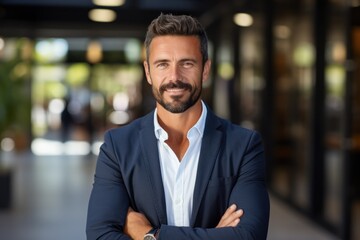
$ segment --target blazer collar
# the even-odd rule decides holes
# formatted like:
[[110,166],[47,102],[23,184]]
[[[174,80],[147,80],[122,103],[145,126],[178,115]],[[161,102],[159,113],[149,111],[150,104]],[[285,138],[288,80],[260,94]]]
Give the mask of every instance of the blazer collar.
[[192,215],[190,220],[190,224],[192,227],[195,223],[198,212],[206,189],[212,173],[216,160],[218,157],[221,145],[223,133],[221,130],[221,124],[218,117],[216,117],[212,111],[208,108],[206,123],[201,147],[198,167],[195,186],[194,192],[193,205]]
[[154,127],[153,118],[154,110],[152,112],[146,115],[142,120],[140,132],[140,142],[141,150],[145,159],[144,163],[149,171],[147,171],[148,179],[150,179],[150,182],[146,183],[152,190],[153,194],[150,198],[154,204],[156,211],[158,215],[158,221],[157,225],[159,226],[162,224],[167,224],[166,204],[165,199],[164,189],[161,174],[161,172],[157,142],[154,132]]
[[[206,106],[208,111],[207,112],[205,127],[200,153],[198,168],[194,192],[192,216],[190,220],[190,225],[193,226],[202,201],[203,196],[207,187],[214,165],[219,153],[223,134],[220,128],[221,124],[218,117],[216,117],[212,111]],[[147,173],[150,180],[150,186],[154,195],[152,196],[153,202],[157,211],[158,215],[159,224],[167,224],[166,204],[161,172],[157,142],[154,131],[154,125],[153,118],[154,110],[143,118],[140,131],[140,139],[142,151],[144,155],[146,167],[149,171]]]

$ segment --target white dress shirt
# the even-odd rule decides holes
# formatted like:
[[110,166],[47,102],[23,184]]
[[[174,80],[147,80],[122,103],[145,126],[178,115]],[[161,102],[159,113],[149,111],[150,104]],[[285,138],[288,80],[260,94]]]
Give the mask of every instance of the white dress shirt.
[[196,124],[188,131],[187,136],[189,143],[189,147],[180,162],[173,150],[168,145],[165,141],[168,139],[168,133],[159,125],[157,117],[157,110],[155,110],[154,117],[155,135],[158,140],[158,145],[162,178],[164,187],[168,225],[177,226],[189,226],[193,205],[193,194],[196,178],[202,139],[205,126],[207,111],[205,104],[202,101],[202,113]]

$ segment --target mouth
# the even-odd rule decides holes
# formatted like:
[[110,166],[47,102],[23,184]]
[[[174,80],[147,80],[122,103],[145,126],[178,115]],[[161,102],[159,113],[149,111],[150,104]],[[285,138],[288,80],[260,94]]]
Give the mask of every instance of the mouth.
[[182,93],[187,90],[183,88],[169,88],[171,89],[166,89],[165,91],[172,94]]
[[167,92],[173,94],[181,94],[185,92],[186,91],[190,91],[192,90],[192,86],[189,84],[182,82],[178,80],[174,83],[172,82],[164,85],[160,87],[160,92],[163,93],[166,91]]

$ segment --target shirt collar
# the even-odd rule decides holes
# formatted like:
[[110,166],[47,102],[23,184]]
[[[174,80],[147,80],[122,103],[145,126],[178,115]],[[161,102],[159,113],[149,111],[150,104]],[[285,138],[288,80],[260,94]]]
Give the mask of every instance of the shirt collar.
[[[193,127],[188,131],[190,132],[194,130],[192,129],[196,129],[201,138],[202,137],[204,132],[207,113],[207,109],[205,104],[201,99],[202,107],[202,112],[200,117]],[[154,114],[154,129],[156,138],[164,141],[168,139],[168,135],[167,133],[160,125],[157,118],[157,109],[155,109]]]

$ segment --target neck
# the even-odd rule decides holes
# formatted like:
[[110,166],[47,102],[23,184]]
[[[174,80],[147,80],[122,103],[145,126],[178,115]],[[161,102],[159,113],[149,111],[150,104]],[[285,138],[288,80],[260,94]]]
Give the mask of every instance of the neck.
[[160,126],[167,132],[170,138],[174,137],[177,138],[181,137],[185,138],[187,137],[187,133],[190,128],[194,126],[200,117],[202,112],[202,104],[200,100],[191,107],[182,113],[172,113],[163,108],[160,104],[157,104],[157,115]]
[[189,142],[187,138],[187,134],[190,128],[192,128],[200,118],[202,111],[202,104],[200,99],[196,104],[184,112],[175,114],[168,111],[161,106],[162,105],[157,104],[157,113],[158,121],[160,125],[168,134],[168,139],[165,141],[174,152],[180,161],[181,161],[189,145]]

